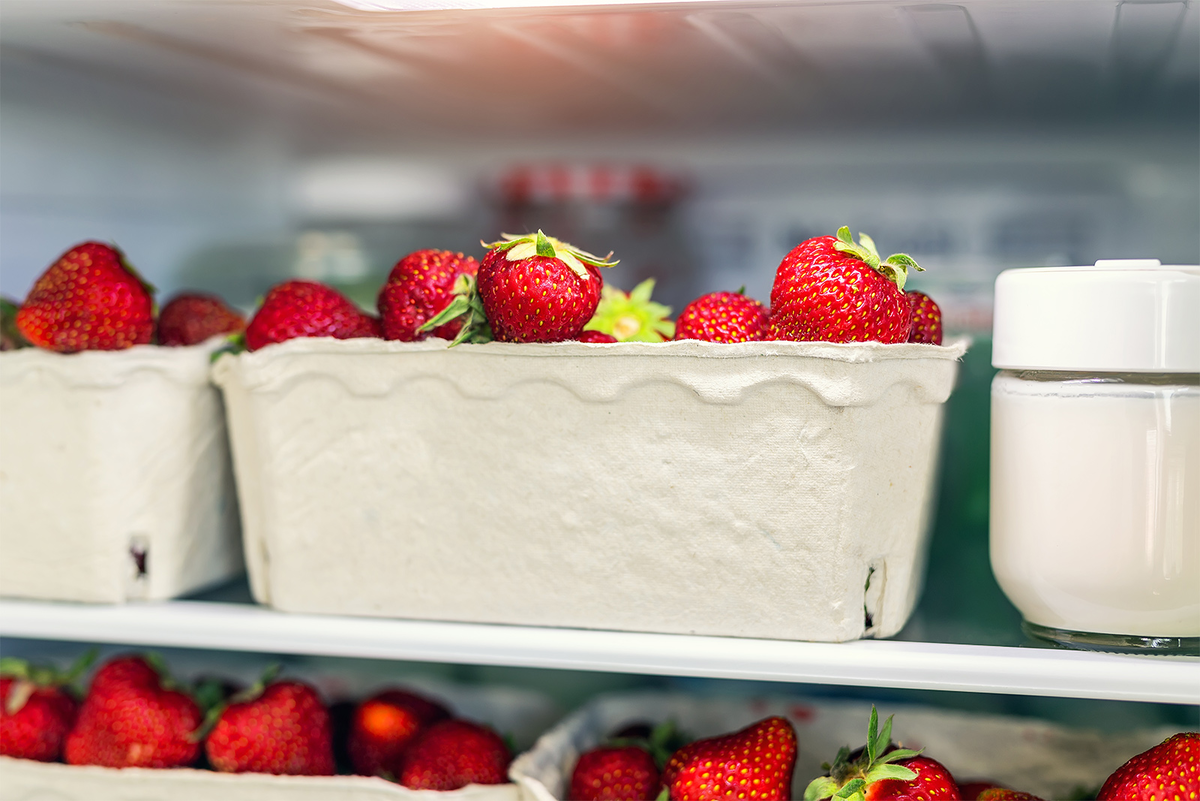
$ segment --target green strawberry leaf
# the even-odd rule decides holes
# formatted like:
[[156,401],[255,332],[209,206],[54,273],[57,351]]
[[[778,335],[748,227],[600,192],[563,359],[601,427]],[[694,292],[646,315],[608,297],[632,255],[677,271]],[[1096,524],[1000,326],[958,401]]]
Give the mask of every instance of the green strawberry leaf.
[[870,769],[867,773],[865,778],[868,784],[887,779],[895,779],[907,781],[916,778],[918,774],[914,771],[906,767],[892,764],[880,764]]
[[554,246],[544,234],[540,228],[536,235],[536,254],[541,257],[550,258],[556,258],[556,250]]
[[596,330],[613,336],[619,341],[635,341],[656,342],[673,339],[676,325],[669,318],[671,307],[649,300],[655,284],[655,279],[648,279],[638,284],[629,294],[607,284],[601,290],[601,299],[594,314],[585,326],[585,330]]
[[861,792],[867,783],[865,779],[861,778],[854,778],[837,791],[834,797],[840,799],[849,799],[858,796],[862,796]]
[[669,801],[670,797],[670,791],[668,787],[664,787],[657,797],[656,797],[655,801]]
[[836,781],[830,777],[818,777],[811,781],[805,790],[804,797],[804,801],[819,801],[823,799],[831,797],[838,789]]
[[922,750],[902,749],[897,749],[881,756],[877,761],[880,763],[888,763],[911,758],[919,755]]
[[880,751],[878,732],[878,715],[876,707],[872,704],[869,720],[868,735],[866,747],[869,762],[874,763]]

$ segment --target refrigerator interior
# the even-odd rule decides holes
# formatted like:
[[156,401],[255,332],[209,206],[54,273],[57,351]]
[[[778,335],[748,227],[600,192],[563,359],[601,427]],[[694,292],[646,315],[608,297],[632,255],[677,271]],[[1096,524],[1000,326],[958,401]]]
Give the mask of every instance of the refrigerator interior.
[[[117,242],[164,299],[184,287],[217,292],[247,311],[271,284],[293,275],[333,283],[368,309],[393,262],[418,247],[480,253],[479,241],[536,228],[621,261],[605,280],[626,289],[648,276],[658,279],[655,296],[678,310],[699,293],[739,288],[766,302],[778,261],[796,242],[846,226],[871,234],[884,252],[908,252],[927,269],[911,283],[940,300],[948,331],[974,337],[947,412],[937,519],[922,602],[900,641],[1024,647],[1018,615],[997,589],[987,561],[990,292],[997,273],[1010,267],[1089,264],[1100,258],[1158,258],[1164,263],[1200,263],[1200,9],[1193,1],[1061,0],[698,2],[583,4],[358,0],[1,0],[0,5],[0,291],[18,300],[61,251],[86,238]],[[541,687],[568,709],[604,689],[652,686],[720,693],[783,692],[840,695],[1027,714],[1102,728],[1161,723],[1199,725],[1196,705],[1039,696],[998,686],[974,692],[907,689],[884,682],[782,683],[613,671],[582,663],[574,670],[496,664],[352,659],[314,652],[284,658],[307,665]],[[4,639],[4,652],[69,659],[85,646],[48,632]],[[204,649],[167,650],[170,659],[196,666],[259,663],[273,656]],[[241,585],[208,592],[210,601],[248,602]]]

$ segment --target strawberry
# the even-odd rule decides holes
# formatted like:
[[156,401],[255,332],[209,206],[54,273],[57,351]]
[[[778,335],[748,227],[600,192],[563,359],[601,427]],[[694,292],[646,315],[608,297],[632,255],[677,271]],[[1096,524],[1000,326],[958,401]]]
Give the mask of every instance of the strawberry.
[[963,801],[976,801],[979,794],[986,790],[995,789],[1009,789],[1001,785],[986,781],[975,781],[977,782],[959,783],[960,794]]
[[567,797],[573,801],[652,801],[657,797],[659,786],[659,772],[650,753],[642,747],[630,745],[626,746],[601,746],[583,753],[575,765],[570,781],[570,789]]
[[402,760],[399,782],[410,789],[446,791],[458,789],[472,783],[488,785],[505,783],[511,755],[503,740],[493,731],[481,725],[461,719],[451,719],[435,723],[424,731],[409,747]]
[[917,291],[907,291],[906,295],[909,301],[912,317],[912,322],[909,336],[907,341],[938,345],[942,344],[942,319],[940,307],[934,300],[924,293]]
[[478,270],[477,289],[482,308],[496,340],[517,342],[553,342],[577,338],[598,307],[603,280],[597,268],[611,266],[617,262],[592,255],[539,232],[522,236],[505,235],[502,241],[484,245],[489,249]]
[[158,343],[165,346],[186,346],[198,344],[216,335],[237,333],[245,330],[246,322],[242,315],[228,306],[218,296],[199,293],[181,293],[164,305],[158,317]]
[[339,339],[381,336],[380,320],[362,312],[357,306],[335,289],[316,282],[301,280],[289,280],[270,289],[245,331],[247,349],[253,351],[274,343],[300,337],[331,337]]
[[1031,794],[1006,788],[996,787],[981,790],[977,797],[977,801],[1043,801],[1045,800]]
[[662,773],[662,782],[673,801],[705,801],[722,798],[742,798],[754,801],[783,801],[791,798],[791,784],[797,753],[797,739],[792,725],[783,717],[769,717],[731,734],[695,741],[679,749],[668,761]]
[[1154,799],[1194,799],[1200,796],[1200,732],[1183,732],[1170,737],[1158,745],[1133,757],[1108,777],[1097,796],[1097,801],[1150,801]]
[[100,242],[84,242],[68,250],[38,278],[17,315],[16,321],[19,331],[31,344],[58,352],[69,353],[87,350],[118,350],[151,342],[154,331],[153,287],[143,282],[117,248]]
[[913,750],[893,748],[890,744],[892,717],[888,719],[879,731],[877,711],[872,707],[869,724],[867,746],[853,755],[848,748],[843,746],[832,765],[825,763],[828,775],[814,779],[807,787],[804,796],[805,801],[815,801],[836,796],[847,801],[881,801],[886,798],[901,801],[950,801],[963,798],[949,771],[942,764]]
[[24,660],[8,657],[0,659],[0,755],[42,761],[57,761],[61,758],[65,740],[75,721],[79,706],[72,685],[94,658],[94,652],[88,652],[65,673],[50,667],[32,665]]
[[316,690],[303,682],[284,680],[267,684],[263,681],[231,698],[227,707],[216,709],[217,719],[205,743],[205,752],[213,769],[223,772],[249,772],[294,775],[332,775],[334,771],[332,736],[330,717]]
[[701,296],[687,305],[678,317],[675,340],[690,339],[726,343],[763,340],[766,336],[769,317],[769,312],[762,304],[740,292],[715,292]]
[[173,684],[143,657],[129,656],[112,660],[97,671],[65,746],[65,760],[71,764],[91,764],[112,767],[143,767],[164,768],[191,765],[199,755],[199,744],[195,734],[202,722],[202,711],[191,697],[172,688]]
[[602,286],[600,300],[595,312],[584,328],[611,335],[615,341],[636,341],[659,342],[671,339],[675,330],[675,324],[668,319],[672,309],[650,299],[655,283],[655,279],[646,279],[628,293],[609,286]]
[[353,714],[347,744],[350,759],[356,773],[364,775],[398,774],[400,757],[421,730],[435,722],[450,717],[450,711],[439,703],[406,691],[393,689],[380,692],[358,705]]
[[593,330],[585,330],[575,339],[580,342],[595,344],[609,344],[618,342],[616,337],[601,331]]
[[787,340],[821,340],[834,342],[873,341],[888,343],[907,342],[911,327],[911,308],[903,291],[908,269],[922,269],[906,254],[895,254],[882,262],[871,238],[860,233],[860,244],[855,244],[847,227],[841,227],[835,236],[816,237],[796,246],[779,265],[771,294],[770,339]]
[[421,330],[424,324],[443,310],[451,303],[456,282],[460,275],[476,276],[479,266],[477,261],[460,253],[438,250],[420,250],[404,257],[396,263],[378,296],[378,306],[382,321],[383,335],[390,340],[411,341],[420,340],[430,335],[450,340],[456,338],[462,322],[457,320],[427,332]]

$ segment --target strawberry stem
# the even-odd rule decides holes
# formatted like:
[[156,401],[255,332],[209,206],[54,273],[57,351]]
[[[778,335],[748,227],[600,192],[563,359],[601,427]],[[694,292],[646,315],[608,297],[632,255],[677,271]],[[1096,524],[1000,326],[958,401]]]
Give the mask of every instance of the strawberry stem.
[[911,256],[901,253],[894,254],[882,261],[878,251],[872,238],[863,233],[859,232],[859,243],[855,243],[847,225],[837,229],[835,249],[861,260],[896,284],[897,288],[903,291],[908,275],[908,270],[924,271]]

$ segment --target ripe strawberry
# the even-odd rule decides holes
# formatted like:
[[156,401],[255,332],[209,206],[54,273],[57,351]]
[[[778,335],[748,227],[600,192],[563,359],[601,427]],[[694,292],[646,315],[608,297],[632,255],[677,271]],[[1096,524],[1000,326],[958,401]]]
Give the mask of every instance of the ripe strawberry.
[[246,329],[246,343],[249,350],[254,351],[271,344],[299,337],[331,337],[339,339],[381,336],[380,320],[365,313],[335,289],[316,282],[301,280],[289,280],[270,289]]
[[421,730],[435,722],[450,717],[450,711],[439,703],[403,690],[385,690],[362,702],[355,710],[351,721],[347,747],[355,773],[371,776],[385,773],[395,776],[399,771],[399,761],[404,752]]
[[568,798],[574,801],[653,801],[659,792],[659,772],[650,753],[641,747],[631,746],[601,746],[583,753],[575,765],[571,778]]
[[940,345],[943,339],[941,310],[937,303],[927,295],[918,291],[910,291],[906,293],[910,304],[912,319],[912,323],[909,336],[907,341],[912,342]]
[[141,767],[164,768],[191,765],[199,755],[199,743],[194,735],[202,722],[202,711],[192,698],[176,690],[144,657],[130,656],[111,660],[96,673],[73,728],[66,741],[65,758],[69,764],[91,764],[112,767]]
[[859,234],[860,244],[854,244],[848,228],[842,226],[835,236],[816,237],[800,244],[785,257],[778,268],[771,295],[770,339],[789,340],[821,340],[834,342],[873,341],[888,343],[907,342],[911,327],[911,308],[903,291],[908,269],[922,269],[906,254],[896,254],[881,262],[871,237]]
[[94,652],[89,652],[65,673],[50,667],[32,665],[24,660],[8,657],[0,659],[0,755],[42,761],[58,761],[61,757],[65,740],[75,721],[79,706],[72,685],[94,658]]
[[141,280],[120,251],[113,246],[97,242],[84,242],[68,250],[38,278],[17,315],[17,328],[32,345],[64,353],[86,350],[117,350],[151,342],[154,330],[153,288]]
[[761,303],[738,292],[714,292],[699,297],[686,306],[677,319],[675,340],[694,339],[713,342],[728,343],[763,340],[766,336],[769,317],[769,312]]
[[986,790],[995,789],[1008,789],[1001,785],[986,781],[978,782],[959,783],[960,793],[963,801],[976,801],[980,793]]
[[995,787],[983,790],[977,797],[977,801],[1044,801],[1043,799],[1028,793],[1013,790],[1006,788]]
[[451,303],[456,282],[460,275],[476,276],[479,266],[477,261],[460,253],[438,250],[420,250],[404,257],[396,263],[378,296],[378,306],[382,321],[383,334],[388,340],[415,341],[431,335],[452,341],[460,331],[461,320],[439,326],[428,332],[421,330],[425,323],[442,311]]
[[706,801],[723,798],[742,798],[754,801],[784,801],[791,798],[791,786],[797,751],[797,739],[792,725],[784,718],[771,716],[734,733],[695,741],[678,750],[668,761],[662,773],[662,783],[668,789],[671,801]]
[[402,760],[399,782],[410,789],[447,791],[455,790],[470,784],[499,784],[507,782],[507,769],[512,757],[503,740],[493,731],[483,726],[461,719],[451,719],[435,723],[424,731],[409,747]]
[[816,801],[834,796],[847,801],[882,801],[887,798],[902,801],[952,801],[962,798],[960,791],[948,770],[935,760],[920,755],[917,751],[893,748],[890,744],[892,717],[888,719],[879,731],[877,713],[873,706],[870,717],[867,746],[853,755],[847,747],[841,748],[833,765],[825,764],[830,774],[813,780],[805,790],[804,801]]
[[1170,737],[1158,745],[1133,757],[1108,777],[1097,796],[1098,801],[1151,801],[1155,799],[1192,799],[1200,797],[1200,732],[1183,732]]
[[526,342],[553,342],[577,338],[598,307],[603,280],[597,268],[611,266],[616,263],[590,254],[538,232],[523,236],[504,235],[504,240],[486,245],[490,249],[480,266],[477,279],[477,291],[494,338],[503,341]]
[[652,301],[651,297],[655,283],[655,279],[646,279],[628,293],[610,286],[602,286],[601,298],[594,314],[586,324],[585,331],[591,330],[611,335],[615,341],[634,341],[659,342],[671,339],[675,330],[675,324],[668,319],[671,309],[665,305]]
[[595,344],[606,344],[615,343],[618,341],[616,337],[597,330],[585,330],[575,339],[580,342]]
[[198,344],[214,336],[237,333],[245,329],[246,321],[242,315],[228,306],[218,296],[191,292],[178,294],[163,306],[158,319],[158,344],[166,346],[186,346]]
[[206,755],[213,768],[222,772],[247,772],[294,775],[333,775],[334,769],[330,715],[316,691],[307,684],[296,681],[275,681],[264,688],[261,682],[243,693],[235,695],[219,715],[205,743]]

